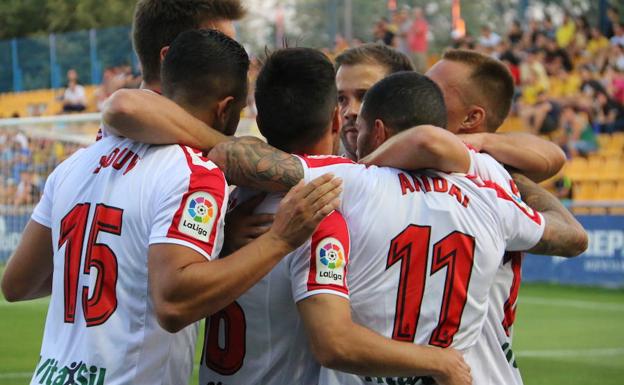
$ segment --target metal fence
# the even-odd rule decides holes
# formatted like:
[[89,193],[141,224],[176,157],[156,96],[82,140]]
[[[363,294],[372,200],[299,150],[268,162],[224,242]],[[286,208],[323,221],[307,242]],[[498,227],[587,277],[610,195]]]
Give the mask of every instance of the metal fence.
[[87,84],[100,84],[103,70],[109,67],[124,65],[130,65],[138,71],[138,62],[132,48],[129,26],[118,27],[53,34],[46,36],[19,38],[7,40],[0,40],[0,92],[15,92],[39,89],[59,88],[65,85],[65,74],[70,69],[74,69],[78,72],[80,82]]

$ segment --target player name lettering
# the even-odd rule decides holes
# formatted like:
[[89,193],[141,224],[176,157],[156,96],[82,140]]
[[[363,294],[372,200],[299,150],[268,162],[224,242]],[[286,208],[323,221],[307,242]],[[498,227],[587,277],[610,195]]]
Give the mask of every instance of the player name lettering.
[[320,271],[319,274],[320,277],[323,277],[332,279],[336,281],[342,281],[343,276],[341,275],[343,274],[339,274],[332,271]]
[[124,170],[123,175],[125,175],[134,168],[140,159],[139,156],[132,151],[127,148],[123,148],[121,151],[119,148],[115,148],[107,155],[102,156],[98,165],[93,172],[95,174],[99,173],[102,169],[107,168],[112,166],[114,170],[120,170],[125,167],[125,172]]
[[431,192],[438,193],[444,193],[454,197],[464,208],[468,207],[470,200],[468,196],[464,194],[460,187],[441,177],[429,177],[425,175],[414,175],[401,172],[398,177],[403,196],[409,193],[422,192],[427,193]]
[[208,235],[208,231],[203,227],[200,225],[196,223],[190,222],[185,219],[184,218],[182,225],[185,227],[194,231],[199,235],[204,237]]

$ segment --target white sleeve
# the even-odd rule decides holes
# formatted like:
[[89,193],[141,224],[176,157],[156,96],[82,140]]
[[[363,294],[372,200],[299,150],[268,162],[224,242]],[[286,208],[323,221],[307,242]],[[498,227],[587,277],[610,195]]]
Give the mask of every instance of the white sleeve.
[[298,157],[302,164],[304,171],[304,182],[308,183],[314,179],[328,173],[334,174],[334,176],[342,178],[343,182],[340,206],[339,210],[348,217],[345,211],[348,207],[353,207],[353,205],[345,206],[344,203],[356,201],[365,195],[366,189],[370,187],[370,179],[368,179],[371,170],[378,169],[375,165],[368,167],[354,162],[346,158],[334,156],[306,156],[304,157]]
[[485,181],[491,181],[498,184],[508,192],[519,196],[519,194],[511,176],[502,164],[501,164],[488,154],[482,153],[477,153],[471,150],[470,152],[471,162],[471,168],[470,173],[477,176]]
[[314,295],[321,294],[331,294],[340,296],[349,299],[347,276],[350,248],[350,238],[347,223],[339,212],[335,211],[320,223],[312,238],[291,255],[290,266],[291,281],[293,298],[297,302]]
[[[168,243],[177,244],[191,248],[201,254],[208,259],[215,259],[220,251],[223,243],[224,219],[227,207],[228,195],[227,184],[222,172],[206,159],[206,164],[191,161],[187,155],[190,173],[177,172],[165,173],[163,191],[158,191],[158,195],[152,209],[153,214],[149,244]],[[185,147],[185,151],[195,151]]]
[[57,172],[56,168],[48,177],[45,184],[44,191],[40,200],[33,212],[31,219],[40,224],[48,228],[52,228],[52,207],[54,195],[55,181]]
[[497,194],[498,212],[502,222],[507,251],[525,251],[530,249],[536,245],[542,237],[545,226],[545,221],[542,215],[528,206],[520,197],[511,194],[501,187],[494,184]]

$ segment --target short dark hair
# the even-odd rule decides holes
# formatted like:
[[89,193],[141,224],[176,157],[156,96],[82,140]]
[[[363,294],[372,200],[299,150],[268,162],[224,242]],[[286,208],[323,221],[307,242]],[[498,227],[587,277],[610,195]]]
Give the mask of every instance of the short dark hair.
[[469,79],[475,90],[483,99],[486,104],[486,125],[488,130],[494,132],[500,127],[509,114],[515,90],[514,81],[512,76],[509,70],[504,63],[491,57],[474,51],[457,49],[452,49],[444,52],[443,59],[456,62],[462,63],[470,67],[472,71]]
[[328,128],[337,104],[337,93],[334,69],[330,60],[319,50],[308,48],[284,48],[271,53],[266,59],[256,81],[255,100],[258,111],[257,122],[260,131],[271,145],[284,151],[291,152],[296,151],[303,145],[317,142]]
[[415,126],[427,124],[443,128],[447,127],[447,112],[442,92],[438,86],[432,80],[425,76],[412,71],[395,73],[383,79],[377,83],[366,92],[360,114],[370,126],[377,119],[382,120],[387,127],[396,133]]
[[221,32],[216,30],[190,30],[180,34],[172,43],[163,62],[161,73],[163,94],[171,98],[177,99],[190,105],[196,105],[199,101],[212,100],[218,100],[228,96],[233,96],[237,101],[242,103],[246,98],[247,92],[247,74],[249,67],[249,58],[243,47],[237,42]]
[[240,0],[139,0],[135,9],[133,27],[133,44],[142,66],[143,78],[148,82],[159,80],[160,70],[160,53],[163,47],[168,46],[180,33],[192,29],[198,29],[202,23],[211,20],[217,21],[222,20],[238,20],[244,16],[245,12]]
[[414,67],[410,59],[404,54],[394,49],[382,44],[372,43],[368,43],[360,46],[348,49],[336,57],[336,71],[343,65],[353,65],[366,64],[381,65],[385,67],[389,74],[404,71],[413,71]]

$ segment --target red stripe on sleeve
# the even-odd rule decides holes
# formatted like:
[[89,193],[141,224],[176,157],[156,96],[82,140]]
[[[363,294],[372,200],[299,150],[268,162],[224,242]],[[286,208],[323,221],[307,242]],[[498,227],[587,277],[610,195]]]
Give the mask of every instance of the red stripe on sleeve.
[[538,225],[541,225],[542,221],[541,217],[539,213],[528,206],[518,197],[514,197],[510,194],[502,187],[495,182],[490,180],[481,180],[476,176],[470,175],[466,176],[475,183],[479,187],[484,188],[488,188],[493,189],[496,193],[498,198],[508,201],[512,202],[517,208]]
[[349,159],[343,157],[337,156],[324,155],[322,156],[301,156],[309,168],[315,168],[333,165],[340,164],[357,164]]
[[[174,216],[166,237],[184,240],[196,245],[212,257],[212,254],[221,216],[227,187],[224,175],[218,167],[208,159],[203,156],[201,151],[184,146],[180,146],[185,155],[190,172],[189,185],[186,192],[182,198],[179,207]],[[207,209],[202,212],[196,208],[201,205]],[[204,236],[200,234],[205,229],[210,232]],[[197,231],[196,236],[192,236],[187,233]],[[195,206],[191,207],[191,200],[196,200]],[[215,201],[209,201],[211,196]],[[191,195],[198,198],[192,199]],[[182,223],[182,232],[180,228]]]
[[322,289],[331,290],[349,295],[346,275],[347,275],[349,257],[350,253],[350,237],[347,223],[342,215],[338,211],[334,211],[320,223],[312,237],[310,255],[310,267],[307,286],[308,291],[318,290]]

